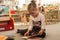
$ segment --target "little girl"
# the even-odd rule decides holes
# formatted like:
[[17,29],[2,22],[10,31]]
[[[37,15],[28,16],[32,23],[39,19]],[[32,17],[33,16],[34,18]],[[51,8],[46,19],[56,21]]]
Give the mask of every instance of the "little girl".
[[45,19],[43,14],[42,16],[42,14],[38,12],[38,9],[35,3],[30,3],[28,6],[28,11],[30,15],[30,20],[29,24],[30,24],[29,28],[25,30],[18,30],[18,33],[21,33],[23,35],[28,36],[26,35],[33,36],[31,35],[39,34],[35,37],[39,37],[44,38],[46,36],[45,29]]

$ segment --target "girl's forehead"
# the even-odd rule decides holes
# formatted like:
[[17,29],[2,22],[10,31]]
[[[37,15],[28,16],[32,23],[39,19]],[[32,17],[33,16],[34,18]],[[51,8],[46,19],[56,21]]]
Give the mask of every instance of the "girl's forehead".
[[36,8],[30,8],[30,10],[36,10]]
[[37,8],[32,7],[28,9],[31,10],[35,10],[39,8],[35,7]]

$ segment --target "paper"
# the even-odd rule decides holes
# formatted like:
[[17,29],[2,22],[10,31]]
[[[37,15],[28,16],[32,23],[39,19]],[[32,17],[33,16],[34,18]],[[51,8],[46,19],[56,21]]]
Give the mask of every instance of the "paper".
[[25,37],[20,37],[22,38],[27,39],[31,36],[23,36]]

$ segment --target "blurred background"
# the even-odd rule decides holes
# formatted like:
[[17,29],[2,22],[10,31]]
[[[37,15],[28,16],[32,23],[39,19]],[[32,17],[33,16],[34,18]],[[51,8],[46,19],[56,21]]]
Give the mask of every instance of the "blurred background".
[[[32,1],[30,0],[0,0],[0,10],[5,9],[3,10],[4,12],[8,12],[10,13],[6,13],[7,14],[11,15],[9,16],[13,18],[14,22],[22,22],[27,21],[28,23],[29,19],[29,14],[27,10],[27,8],[28,4]],[[39,13],[40,11],[43,15],[44,14],[46,20],[46,24],[50,24],[52,22],[53,23],[60,22],[60,15],[59,17],[60,13],[60,0],[35,0],[37,5],[39,9]],[[5,13],[2,13],[2,11],[0,11],[0,14],[5,14]],[[6,11],[4,11],[4,10],[5,10]]]

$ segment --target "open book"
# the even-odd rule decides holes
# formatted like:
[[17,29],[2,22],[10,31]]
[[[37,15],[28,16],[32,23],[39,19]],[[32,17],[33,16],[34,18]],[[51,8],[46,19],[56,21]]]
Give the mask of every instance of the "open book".
[[39,35],[37,34],[30,36],[24,36],[20,38],[24,38],[23,39],[33,38]]

